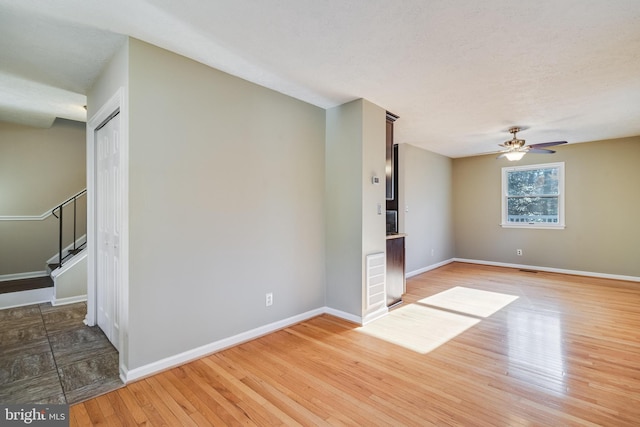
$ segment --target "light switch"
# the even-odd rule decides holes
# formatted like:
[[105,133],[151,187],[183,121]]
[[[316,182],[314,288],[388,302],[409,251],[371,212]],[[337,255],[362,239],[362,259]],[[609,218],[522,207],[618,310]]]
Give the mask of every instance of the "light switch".
[[378,203],[377,206],[377,211],[378,215],[381,215],[382,213],[382,207],[381,203]]

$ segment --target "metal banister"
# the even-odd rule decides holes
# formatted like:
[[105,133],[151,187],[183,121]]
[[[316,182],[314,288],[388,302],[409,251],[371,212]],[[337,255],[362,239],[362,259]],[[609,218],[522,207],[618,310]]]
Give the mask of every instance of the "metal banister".
[[[67,204],[73,203],[74,210],[73,215],[73,252],[76,252],[76,241],[77,209],[76,207],[78,198],[86,194],[87,190],[85,189],[65,201],[56,207],[50,212],[59,220],[59,233],[58,246],[59,248],[58,267],[61,267],[65,259],[71,255],[71,251],[64,257],[62,256],[63,248],[62,249],[63,241],[63,209]],[[58,210],[59,216],[55,215]]]

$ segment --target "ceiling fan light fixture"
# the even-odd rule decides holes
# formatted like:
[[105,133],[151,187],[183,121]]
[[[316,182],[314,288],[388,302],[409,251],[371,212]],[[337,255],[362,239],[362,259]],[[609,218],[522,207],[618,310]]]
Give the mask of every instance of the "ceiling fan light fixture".
[[521,160],[524,155],[529,152],[540,154],[552,154],[556,151],[547,149],[549,147],[568,143],[565,141],[559,141],[538,143],[538,144],[525,145],[525,140],[519,139],[517,137],[517,133],[522,129],[518,127],[511,127],[509,131],[513,136],[511,140],[506,141],[502,144],[497,144],[502,147],[505,148],[497,158],[498,159],[505,157],[510,161],[516,161]]
[[505,156],[509,161],[516,161],[521,160],[526,153],[525,151],[513,151],[506,153]]

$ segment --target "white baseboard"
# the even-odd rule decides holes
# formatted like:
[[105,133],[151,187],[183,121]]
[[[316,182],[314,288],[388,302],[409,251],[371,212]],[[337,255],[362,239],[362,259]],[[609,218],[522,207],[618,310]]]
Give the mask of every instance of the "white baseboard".
[[328,314],[359,325],[363,325],[363,318],[343,311],[338,310],[328,307],[323,307],[323,313]]
[[15,292],[0,294],[0,309],[5,309],[49,302],[53,299],[53,287],[49,287],[47,288],[43,288],[18,292]]
[[[156,374],[160,372],[195,360],[234,346],[268,334],[323,314],[329,314],[357,324],[362,325],[362,318],[345,312],[327,307],[322,307],[285,319],[244,332],[179,354],[162,359],[140,367],[129,370],[124,365],[120,364],[120,375],[121,379],[125,384],[134,381]],[[385,314],[389,311],[384,307]],[[380,313],[377,317],[381,317]]]
[[33,278],[45,277],[48,275],[46,271],[33,271],[35,272],[16,273],[12,274],[0,275],[0,282],[4,281],[17,280]]
[[[365,324],[381,317],[388,313],[388,309],[384,307],[362,318],[362,317],[328,307],[323,307],[263,326],[172,356],[151,363],[128,371],[124,365],[120,365],[120,375],[123,382],[128,383],[189,362],[242,343],[279,330],[322,314],[332,315],[359,325]],[[532,266],[492,262],[487,261],[454,258],[407,273],[408,278],[448,264],[455,261],[515,268],[522,268],[568,274],[636,281],[640,281],[639,277],[616,275]]]
[[516,264],[479,260],[455,258],[451,261],[495,266],[513,268],[533,270],[556,273],[591,277],[613,279],[627,281],[640,282],[640,277],[603,273],[583,271],[536,266],[532,265]]
[[87,301],[87,296],[86,294],[84,295],[76,296],[64,298],[57,298],[56,300],[55,296],[51,301],[51,305],[56,306],[65,305],[79,302],[83,302]]
[[385,305],[373,312],[366,315],[365,316],[360,324],[363,326],[376,320],[387,315],[389,311],[388,307]]
[[411,271],[406,273],[405,277],[409,278],[448,264],[452,262],[459,262],[502,267],[524,269],[525,269],[564,274],[583,276],[589,277],[604,278],[627,281],[640,282],[640,277],[603,273],[564,269],[554,268],[539,266],[521,264],[517,264],[480,260],[457,258],[452,258],[436,264],[430,265],[423,268]]
[[405,274],[405,278],[409,278],[423,273],[443,266],[455,261],[454,257],[451,259],[445,260],[441,262],[424,267],[417,270],[414,270]]
[[124,366],[120,365],[121,378],[124,383],[132,382],[157,373],[189,362],[242,343],[276,331],[320,315],[326,311],[322,308],[309,311],[308,312],[275,322],[226,338],[184,352],[179,354],[162,359],[140,367],[129,370]]

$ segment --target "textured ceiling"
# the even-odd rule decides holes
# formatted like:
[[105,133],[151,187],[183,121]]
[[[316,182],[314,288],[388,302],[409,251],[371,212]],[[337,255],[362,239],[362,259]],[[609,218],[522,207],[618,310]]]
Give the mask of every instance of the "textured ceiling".
[[24,0],[0,0],[0,120],[46,126],[56,117],[85,121],[84,94],[127,34],[324,108],[363,97],[401,116],[396,123],[396,142],[409,143],[453,158],[498,151],[498,144],[510,138],[507,129],[514,124],[528,129],[517,135],[531,143],[566,140],[572,143],[640,135],[640,0],[542,0],[526,2],[509,0],[425,0],[403,1],[357,0],[236,0],[232,1],[174,0],[67,0],[63,2]]

